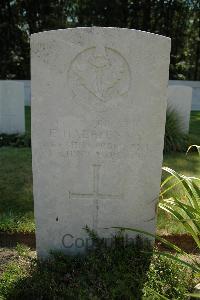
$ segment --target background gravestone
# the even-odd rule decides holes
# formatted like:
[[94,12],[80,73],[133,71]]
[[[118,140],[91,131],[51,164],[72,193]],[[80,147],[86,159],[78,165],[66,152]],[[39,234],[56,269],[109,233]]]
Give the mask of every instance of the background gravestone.
[[192,96],[192,88],[187,86],[175,85],[171,85],[173,86],[168,86],[168,106],[169,108],[174,110],[178,113],[181,123],[181,125],[183,132],[188,133],[189,131],[190,114],[191,110]]
[[46,256],[50,249],[62,250],[68,253],[83,252],[87,235],[83,228],[87,225],[101,236],[109,238],[114,230],[106,230],[105,227],[124,226],[137,228],[155,232],[155,211],[160,185],[166,106],[170,45],[170,39],[154,34],[128,29],[91,27],[60,30],[39,33],[31,35],[32,79],[32,139],[34,194],[36,225],[37,249],[40,256]]
[[17,82],[10,80],[3,80],[1,81],[0,82],[0,133],[13,134],[19,133],[21,134],[25,132],[25,126],[24,103],[24,87],[22,83]]

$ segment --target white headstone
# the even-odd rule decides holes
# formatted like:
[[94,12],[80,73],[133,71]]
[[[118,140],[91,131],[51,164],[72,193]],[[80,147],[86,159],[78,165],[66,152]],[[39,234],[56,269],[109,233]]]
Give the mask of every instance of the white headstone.
[[135,30],[91,27],[60,30],[33,34],[31,38],[32,76],[32,142],[33,164],[37,249],[40,256],[46,256],[51,248],[71,253],[82,252],[87,246],[87,235],[83,228],[87,225],[103,237],[110,237],[115,230],[106,230],[105,227],[118,226],[133,227],[155,233],[155,208],[159,192],[161,174],[163,143],[165,126],[166,100],[170,47],[170,38]]
[[17,81],[7,80],[1,80],[0,83],[0,133],[13,134],[21,134],[25,132],[25,125],[24,104],[24,88],[23,83],[15,82]]
[[188,133],[189,131],[190,114],[191,110],[192,96],[192,88],[187,86],[175,85],[170,85],[172,86],[168,86],[168,107],[171,109],[176,111],[179,116],[183,132]]

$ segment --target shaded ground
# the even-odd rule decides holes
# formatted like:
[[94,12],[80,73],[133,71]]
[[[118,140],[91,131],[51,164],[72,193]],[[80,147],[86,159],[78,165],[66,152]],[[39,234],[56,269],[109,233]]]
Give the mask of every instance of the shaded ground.
[[[200,249],[198,249],[196,244],[192,237],[190,235],[186,234],[180,234],[174,235],[174,234],[172,235],[162,235],[162,238],[177,246],[186,252],[192,254],[197,254],[199,257],[200,259]],[[156,245],[160,251],[173,251],[165,245],[158,241],[157,240]]]
[[0,276],[0,299],[9,300],[17,299],[21,300],[50,299],[108,299],[141,299],[152,300],[161,299],[157,294],[165,296],[167,299],[188,300],[186,293],[191,292],[196,283],[190,269],[184,267],[175,260],[170,259],[164,256],[150,253],[151,249],[146,243],[138,239],[135,243],[128,246],[123,246],[119,240],[111,248],[98,243],[98,247],[84,256],[68,256],[55,253],[49,260],[42,262],[32,259],[35,254],[20,244],[16,249],[16,256],[5,249],[1,252],[2,268],[4,271]]
[[7,247],[12,248],[17,246],[17,244],[23,244],[31,248],[31,249],[35,249],[36,246],[35,235],[34,233],[14,233],[0,232],[0,247]]
[[15,249],[11,248],[1,248],[0,246],[0,277],[1,275],[5,269],[5,268],[7,264],[12,262],[13,261],[17,258],[17,253]]
[[[35,235],[34,233],[14,233],[0,232],[0,246],[3,250],[3,247],[11,249],[15,247],[19,244],[23,244],[29,247],[30,249],[35,250],[36,246]],[[161,237],[172,243],[176,245],[183,250],[188,253],[199,254],[200,256],[199,250],[196,245],[196,244],[191,236],[187,234],[178,234],[174,235],[162,235]],[[159,241],[156,241],[156,246],[159,250],[164,251],[172,251],[171,249],[167,247]]]

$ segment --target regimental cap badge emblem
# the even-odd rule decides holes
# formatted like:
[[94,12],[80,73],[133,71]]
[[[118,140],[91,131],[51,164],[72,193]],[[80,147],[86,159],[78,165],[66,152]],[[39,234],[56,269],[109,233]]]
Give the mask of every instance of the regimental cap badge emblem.
[[110,103],[119,101],[128,92],[130,85],[130,72],[128,64],[122,55],[116,50],[98,44],[97,46],[86,49],[76,55],[71,64],[68,72],[70,85],[73,91],[74,97],[80,101],[83,101],[95,108],[102,108]]

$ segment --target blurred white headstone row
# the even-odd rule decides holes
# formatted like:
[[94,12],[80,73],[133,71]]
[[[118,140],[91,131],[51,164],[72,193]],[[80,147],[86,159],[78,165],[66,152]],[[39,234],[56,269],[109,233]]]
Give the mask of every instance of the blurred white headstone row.
[[167,101],[168,107],[170,110],[174,110],[177,114],[180,121],[180,125],[182,130],[184,133],[188,133],[189,131],[190,114],[191,110],[192,94],[192,88],[188,86],[174,85],[170,85],[172,86],[168,86],[168,94]]
[[[16,133],[24,133],[25,129],[24,106],[31,106],[31,80],[0,80],[0,133],[5,133],[9,134]],[[170,80],[168,88],[168,107],[169,107],[177,111],[182,121],[183,129],[187,134],[189,129],[190,113],[191,110],[200,110],[200,82],[196,81],[190,81]]]
[[[191,110],[194,110],[199,111],[200,109],[200,81],[194,81],[176,80],[169,80],[169,86],[174,85],[180,86],[184,86],[191,87],[192,89],[192,97]],[[17,80],[17,82],[20,82],[24,84],[24,100],[25,106],[31,106],[31,80]],[[15,80],[13,80],[8,81],[11,82]]]
[[11,134],[23,134],[25,131],[25,123],[24,102],[24,84],[20,82],[9,80],[0,80],[0,133]]

